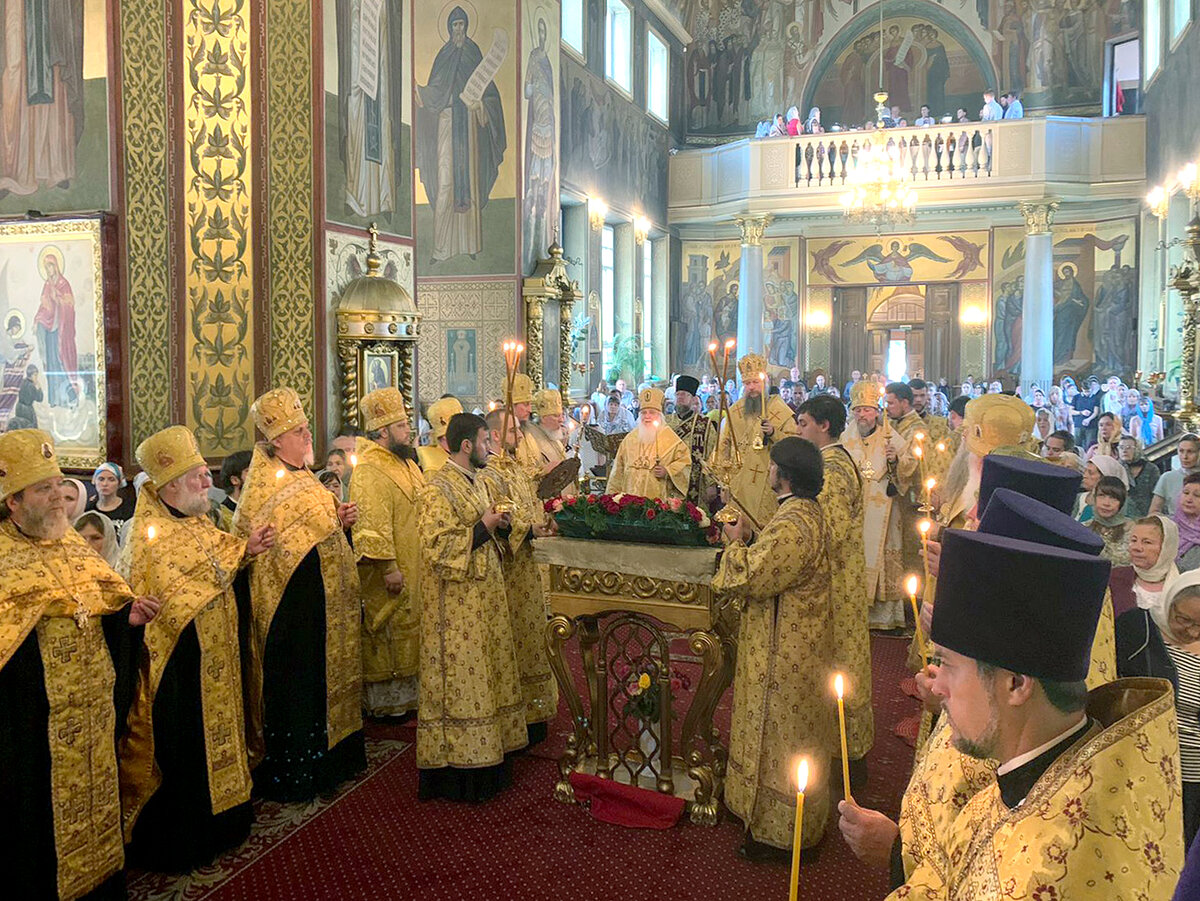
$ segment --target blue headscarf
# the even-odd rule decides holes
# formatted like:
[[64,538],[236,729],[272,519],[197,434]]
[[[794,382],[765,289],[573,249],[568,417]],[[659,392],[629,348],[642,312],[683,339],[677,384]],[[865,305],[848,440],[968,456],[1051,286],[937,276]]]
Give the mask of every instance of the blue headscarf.
[[1142,397],[1150,407],[1144,414],[1141,410],[1139,405],[1138,415],[1141,419],[1141,432],[1140,436],[1143,447],[1147,448],[1154,442],[1153,421],[1155,414],[1153,403],[1147,396]]
[[118,489],[126,488],[127,482],[120,466],[113,462],[105,462],[95,469],[92,478],[94,483],[95,478],[101,471],[108,470],[114,475],[118,482]]

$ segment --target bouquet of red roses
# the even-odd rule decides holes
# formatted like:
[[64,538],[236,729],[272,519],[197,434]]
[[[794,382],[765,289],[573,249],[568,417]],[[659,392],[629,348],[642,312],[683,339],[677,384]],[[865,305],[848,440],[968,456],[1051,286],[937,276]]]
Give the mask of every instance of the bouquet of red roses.
[[678,498],[652,499],[629,494],[591,494],[565,498],[552,498],[545,503],[545,510],[554,516],[562,536],[578,538],[596,538],[651,543],[699,546],[719,544],[719,530],[711,522],[707,514],[690,502]]

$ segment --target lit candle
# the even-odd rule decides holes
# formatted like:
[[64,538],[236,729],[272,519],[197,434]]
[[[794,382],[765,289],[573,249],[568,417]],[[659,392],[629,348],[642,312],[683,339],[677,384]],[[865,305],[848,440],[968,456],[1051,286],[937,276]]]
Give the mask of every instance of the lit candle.
[[147,528],[147,541],[152,542],[156,540],[157,534],[157,528],[153,525],[149,525]]
[[931,515],[933,511],[933,506],[931,500],[931,492],[937,483],[935,478],[929,477],[924,481],[926,515]]
[[808,774],[808,761],[802,758],[798,765],[797,777],[796,809],[791,870],[789,888],[789,901],[797,901],[799,872],[801,849],[802,827],[804,795]]
[[943,442],[938,442],[936,446],[936,450],[940,453],[944,453],[946,450],[946,444]]
[[850,781],[844,706],[844,682],[843,677],[840,673],[836,675],[834,684],[837,700],[840,735],[844,793],[844,800],[853,803]]
[[352,453],[349,457],[349,461],[351,466],[353,467],[357,466],[357,455]]
[[276,475],[276,479],[282,479],[285,474],[285,470],[281,468],[281,469],[277,470]]
[[918,579],[916,575],[908,575],[905,584],[905,588],[909,597],[914,617],[916,642],[918,651],[923,663],[928,663],[928,650],[922,630],[916,596],[918,585]]

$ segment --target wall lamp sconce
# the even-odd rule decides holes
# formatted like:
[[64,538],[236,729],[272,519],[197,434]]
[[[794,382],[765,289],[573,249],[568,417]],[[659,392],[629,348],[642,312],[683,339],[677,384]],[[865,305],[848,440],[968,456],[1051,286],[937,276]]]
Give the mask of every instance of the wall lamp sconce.
[[608,212],[608,206],[603,200],[593,197],[588,197],[588,210],[590,226],[593,231],[599,231],[603,228]]
[[960,323],[965,326],[977,327],[986,325],[987,319],[986,311],[982,307],[975,305],[971,305],[963,308],[960,314]]
[[831,324],[831,316],[829,312],[821,309],[817,309],[807,312],[805,322],[808,327],[814,329],[823,329],[828,328]]
[[648,236],[651,225],[648,219],[643,216],[638,216],[634,221],[634,231],[635,243],[639,246],[643,245]]

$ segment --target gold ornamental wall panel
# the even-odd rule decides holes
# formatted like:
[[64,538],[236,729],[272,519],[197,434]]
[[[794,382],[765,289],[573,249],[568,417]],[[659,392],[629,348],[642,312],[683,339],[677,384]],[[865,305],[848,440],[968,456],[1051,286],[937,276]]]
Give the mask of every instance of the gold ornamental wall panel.
[[186,424],[194,430],[204,455],[222,456],[247,447],[253,439],[248,410],[254,398],[252,180],[251,137],[250,8],[243,0],[185,0],[183,24],[184,82],[183,86],[184,156],[186,331],[182,364],[186,372]]

